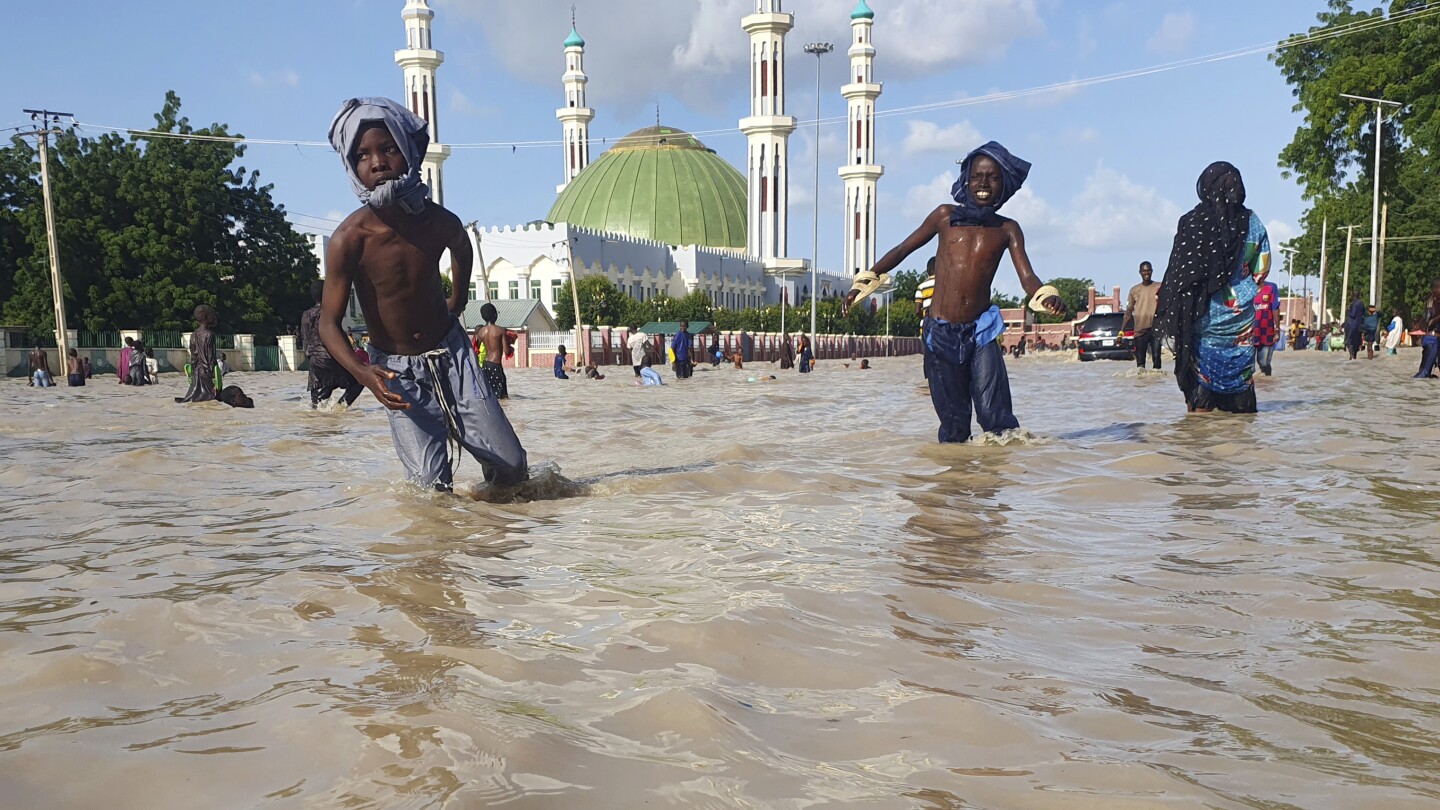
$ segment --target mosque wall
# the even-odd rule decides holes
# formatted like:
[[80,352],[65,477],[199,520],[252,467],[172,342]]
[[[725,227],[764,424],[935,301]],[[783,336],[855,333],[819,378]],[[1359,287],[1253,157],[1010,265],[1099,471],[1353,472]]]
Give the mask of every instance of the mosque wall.
[[[781,280],[765,274],[762,261],[741,251],[699,246],[674,247],[655,241],[582,228],[563,223],[532,223],[527,225],[484,228],[470,233],[478,258],[471,289],[471,298],[514,299],[539,298],[552,316],[569,302],[558,300],[561,287],[569,275],[566,267],[572,253],[581,275],[602,274],[630,297],[645,301],[662,294],[679,298],[697,289],[707,293],[713,305],[738,310],[778,303],[781,299]],[[819,275],[821,298],[842,297],[849,288],[850,278],[822,271]],[[810,275],[787,278],[792,303],[809,299]]]

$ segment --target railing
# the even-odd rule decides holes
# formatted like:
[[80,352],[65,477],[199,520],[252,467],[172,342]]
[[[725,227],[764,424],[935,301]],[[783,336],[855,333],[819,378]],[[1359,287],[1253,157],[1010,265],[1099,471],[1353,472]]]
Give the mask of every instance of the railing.
[[529,332],[529,347],[531,351],[553,352],[561,345],[566,345],[574,349],[575,333],[571,332]]
[[122,344],[120,332],[111,332],[82,330],[77,332],[78,346],[89,348],[119,348]]
[[148,331],[143,334],[143,342],[148,346],[154,348],[188,348],[183,341],[183,333],[170,331]]

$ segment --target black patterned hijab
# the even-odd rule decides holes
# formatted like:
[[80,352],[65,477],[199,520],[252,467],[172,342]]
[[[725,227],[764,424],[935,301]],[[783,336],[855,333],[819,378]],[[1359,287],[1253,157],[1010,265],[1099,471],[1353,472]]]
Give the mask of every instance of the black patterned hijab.
[[1176,372],[1183,389],[1191,366],[1189,352],[1193,348],[1194,326],[1209,297],[1228,281],[1244,252],[1252,212],[1243,205],[1247,194],[1240,173],[1230,162],[1218,161],[1207,167],[1197,181],[1196,189],[1199,202],[1179,220],[1170,258],[1158,295],[1157,324],[1163,333],[1175,337],[1177,355]]

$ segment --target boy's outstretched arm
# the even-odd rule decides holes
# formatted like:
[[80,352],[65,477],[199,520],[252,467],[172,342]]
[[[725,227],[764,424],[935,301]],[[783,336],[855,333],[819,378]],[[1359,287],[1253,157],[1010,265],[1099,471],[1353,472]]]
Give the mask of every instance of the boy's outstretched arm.
[[[1009,248],[1012,261],[1023,289],[1028,297],[1032,297],[1043,285],[1036,275],[1026,252],[1023,232],[1017,222],[1010,220],[1005,223],[1005,228],[1010,240]],[[1064,316],[1067,310],[1060,296],[1052,295],[1040,303],[1052,314]]]
[[[889,273],[910,255],[924,246],[938,233],[941,225],[950,218],[950,205],[941,205],[928,215],[918,228],[904,240],[881,257],[870,270],[877,275]],[[847,296],[844,303],[844,311],[848,311],[853,304],[858,292],[853,289]]]
[[452,290],[448,305],[451,315],[458,317],[462,314],[467,303],[473,263],[473,250],[468,234],[456,217],[455,222],[455,232],[448,245],[451,254]]
[[360,363],[343,334],[341,323],[352,289],[354,273],[359,264],[360,254],[359,241],[352,230],[342,225],[333,236],[326,251],[327,273],[323,290],[318,328],[322,341],[330,355],[338,362],[359,382],[369,389],[384,407],[394,410],[406,409],[410,406],[400,395],[390,390],[385,383],[398,375],[378,365]]

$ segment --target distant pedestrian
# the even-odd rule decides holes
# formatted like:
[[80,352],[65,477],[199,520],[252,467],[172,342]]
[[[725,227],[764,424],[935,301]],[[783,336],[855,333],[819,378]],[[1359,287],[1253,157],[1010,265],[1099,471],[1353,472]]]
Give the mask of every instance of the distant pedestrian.
[[1362,327],[1365,316],[1366,307],[1360,299],[1355,298],[1347,309],[1343,325],[1344,329],[1344,345],[1350,359],[1356,359],[1362,342]]
[[809,337],[803,334],[800,338],[798,355],[799,355],[798,369],[799,373],[810,373],[813,367],[814,357]]
[[1374,305],[1369,305],[1361,322],[1361,336],[1367,352],[1367,359],[1373,360],[1379,331],[1380,317]]
[[794,365],[795,353],[789,333],[782,334],[782,340],[779,352],[779,368],[783,370],[791,369]]
[[1160,285],[1153,281],[1153,267],[1149,261],[1142,261],[1139,266],[1140,284],[1133,286],[1129,292],[1125,313],[1125,320],[1130,322],[1134,335],[1134,353],[1138,368],[1145,368],[1147,354],[1151,358],[1153,367],[1157,370],[1161,368],[1161,343],[1153,328],[1154,319]]
[[481,375],[489,386],[497,399],[508,399],[508,382],[503,365],[506,347],[506,330],[497,325],[498,311],[493,303],[487,302],[481,306],[481,317],[485,325],[476,329],[474,333],[474,343],[477,347],[477,355],[480,362]]
[[1266,376],[1271,376],[1273,355],[1276,349],[1279,326],[1275,315],[1279,305],[1278,285],[1265,279],[1268,274],[1259,277],[1258,288],[1254,298],[1255,320],[1252,339],[1256,350],[1256,363],[1260,371]]
[[189,350],[191,355],[189,384],[185,396],[176,398],[176,402],[199,402],[212,401],[217,398],[216,349],[215,331],[218,326],[218,315],[210,305],[202,304],[195,307],[193,314],[197,327],[191,336]]
[[51,387],[53,382],[48,364],[48,354],[37,345],[29,355],[29,369],[32,387]]
[[158,383],[159,364],[154,355],[153,347],[146,346],[144,351],[147,375],[149,384],[154,384]]
[[348,408],[353,404],[365,387],[329,353],[320,334],[320,325],[322,314],[322,303],[325,281],[317,278],[311,285],[313,305],[303,313],[300,320],[300,335],[308,362],[307,386],[312,410],[321,402],[330,400],[335,391],[344,389],[340,401]]
[[[566,373],[567,369],[567,352],[566,348],[563,344],[558,346],[556,355],[554,359],[553,370],[555,377],[561,379],[570,379]],[[572,366],[568,370],[574,370]]]
[[632,368],[636,377],[640,378],[642,366],[647,355],[647,341],[649,336],[644,331],[638,331],[627,338],[627,345],[632,363]]
[[86,380],[92,379],[92,367],[90,358],[87,356],[81,359],[83,369],[83,373]]
[[124,338],[124,345],[120,352],[118,364],[116,369],[120,384],[128,384],[131,355],[133,351],[134,339],[128,336]]
[[76,348],[70,348],[68,351],[67,366],[67,382],[70,387],[85,386],[85,378],[82,364]]
[[1413,377],[1417,378],[1431,379],[1436,377],[1435,370],[1437,363],[1437,356],[1440,356],[1440,279],[1436,279],[1432,282],[1431,293],[1423,317],[1415,326],[1425,332],[1421,342],[1422,354],[1419,372]]
[[671,347],[674,357],[674,371],[677,379],[685,379],[692,376],[692,368],[690,358],[690,353],[692,337],[688,330],[689,320],[682,320],[679,325],[679,330],[673,337],[671,341]]
[[1385,342],[1386,354],[1393,355],[1399,354],[1397,350],[1403,339],[1405,332],[1403,320],[1401,316],[1397,313],[1391,321],[1387,329]]
[[129,359],[127,383],[133,386],[149,385],[151,381],[148,370],[145,344],[138,340],[133,343]]

